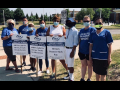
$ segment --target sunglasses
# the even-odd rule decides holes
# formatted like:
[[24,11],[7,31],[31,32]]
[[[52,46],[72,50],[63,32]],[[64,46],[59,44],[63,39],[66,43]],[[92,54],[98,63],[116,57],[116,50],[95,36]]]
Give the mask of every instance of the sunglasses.
[[101,25],[103,23],[99,22],[101,23],[95,23],[95,25]]
[[61,21],[55,20],[53,21],[55,22],[59,22]]
[[89,21],[82,21],[85,22],[91,22]]
[[8,23],[8,25],[15,25],[12,23]]

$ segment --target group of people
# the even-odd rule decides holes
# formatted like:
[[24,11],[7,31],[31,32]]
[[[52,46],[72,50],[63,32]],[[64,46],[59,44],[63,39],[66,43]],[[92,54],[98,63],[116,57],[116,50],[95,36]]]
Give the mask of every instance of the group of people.
[[[96,74],[96,81],[104,81],[106,80],[107,70],[109,65],[111,61],[111,49],[113,40],[111,34],[107,29],[103,29],[103,20],[102,18],[98,18],[94,21],[95,25],[95,28],[90,26],[90,22],[91,22],[90,18],[88,16],[84,16],[83,21],[83,23],[85,27],[78,31],[75,26],[76,25],[76,21],[72,18],[68,18],[66,21],[66,25],[68,29],[66,30],[64,26],[59,24],[60,22],[60,16],[59,18],[56,14],[53,19],[53,25],[49,26],[49,28],[46,27],[46,23],[44,20],[40,20],[39,22],[40,26],[41,27],[36,30],[33,23],[28,23],[28,21],[26,17],[23,18],[23,25],[19,27],[19,29],[18,30],[14,28],[15,24],[14,20],[11,19],[7,20],[7,27],[3,29],[1,36],[2,41],[3,39],[3,44],[4,50],[7,56],[7,61],[6,70],[14,70],[14,69],[9,67],[10,61],[12,61],[12,62],[15,67],[15,72],[20,72],[17,66],[16,60],[16,56],[14,55],[12,55],[12,43],[11,36],[14,34],[27,34],[28,42],[28,50],[30,55],[30,42],[29,40],[31,35],[40,36],[57,36],[61,37],[64,36],[65,38],[65,58],[64,60],[60,60],[61,63],[64,67],[68,73],[68,75],[63,79],[67,79],[70,81],[74,81],[74,74],[73,76],[74,70],[74,57],[76,50],[76,48],[79,44],[79,53],[78,53],[81,63],[81,76],[80,81],[85,81],[85,79],[84,78],[86,73],[87,67],[88,65],[88,77],[87,81],[91,81],[92,72],[93,70]],[[36,58],[31,58],[30,56],[30,70],[36,71],[35,70],[37,69],[35,68],[36,62]],[[55,60],[53,59],[51,60],[52,70],[52,74],[50,77],[50,78],[54,78],[55,76]],[[47,46],[46,49],[46,60],[45,58],[46,66],[46,73],[49,73],[49,62],[47,54]],[[42,59],[39,60],[39,64],[40,70],[36,73],[40,74],[42,71]],[[26,66],[26,61],[25,63],[26,56],[23,56],[23,63],[22,65]]]

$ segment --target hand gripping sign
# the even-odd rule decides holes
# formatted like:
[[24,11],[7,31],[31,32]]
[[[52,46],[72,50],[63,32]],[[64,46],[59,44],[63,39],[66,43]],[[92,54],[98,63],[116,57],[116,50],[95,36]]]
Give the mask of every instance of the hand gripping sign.
[[21,35],[17,34],[14,34],[12,37],[12,45],[13,55],[28,55],[28,50],[27,37],[26,39],[27,35],[28,34],[19,34]]
[[30,57],[35,58],[41,59],[45,59],[46,43],[46,37],[42,36],[37,36],[39,37],[34,36],[30,36]]
[[63,37],[53,36],[54,37],[47,36],[47,48],[48,58],[51,59],[64,59],[64,55],[65,57],[64,52],[65,46],[64,35]]

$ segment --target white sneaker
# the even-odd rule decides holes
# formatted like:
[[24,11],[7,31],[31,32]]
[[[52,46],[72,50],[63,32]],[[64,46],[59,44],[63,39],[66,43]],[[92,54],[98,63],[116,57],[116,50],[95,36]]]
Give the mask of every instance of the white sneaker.
[[66,80],[70,79],[69,74],[65,77],[64,76],[64,80]]
[[43,71],[38,71],[38,75],[39,74]]
[[48,69],[46,72],[48,75],[50,73]]

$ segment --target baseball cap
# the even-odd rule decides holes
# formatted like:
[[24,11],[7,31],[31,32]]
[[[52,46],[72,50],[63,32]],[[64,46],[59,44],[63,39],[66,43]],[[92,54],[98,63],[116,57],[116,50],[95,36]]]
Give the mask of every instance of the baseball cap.
[[67,19],[71,21],[71,22],[75,22],[73,18],[71,17]]

